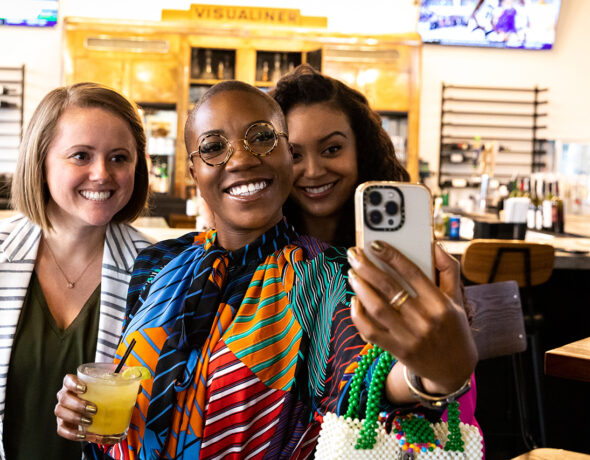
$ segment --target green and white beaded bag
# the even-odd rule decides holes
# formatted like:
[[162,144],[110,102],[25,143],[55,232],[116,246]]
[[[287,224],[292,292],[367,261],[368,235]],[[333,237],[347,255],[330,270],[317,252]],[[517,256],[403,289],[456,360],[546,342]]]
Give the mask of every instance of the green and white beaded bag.
[[[408,459],[424,460],[461,459],[478,460],[483,458],[483,440],[477,427],[460,422],[458,402],[450,403],[447,409],[448,422],[429,423],[421,414],[409,414],[396,417],[393,421],[391,432],[387,433],[384,421],[379,419],[379,405],[386,377],[395,359],[387,352],[375,346],[360,361],[351,383],[348,410],[344,417],[328,412],[323,418],[315,456],[316,460],[381,459],[404,460]],[[359,397],[362,383],[369,368],[375,359],[379,360],[370,381],[365,419],[360,420],[358,416]]]

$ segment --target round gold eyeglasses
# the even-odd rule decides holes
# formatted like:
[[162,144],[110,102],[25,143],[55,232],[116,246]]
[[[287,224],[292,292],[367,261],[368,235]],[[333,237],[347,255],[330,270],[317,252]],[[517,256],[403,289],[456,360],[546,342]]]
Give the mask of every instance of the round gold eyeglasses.
[[[239,139],[243,144],[243,148],[256,157],[261,157],[268,156],[274,150],[278,143],[280,135],[287,138],[287,134],[283,132],[278,132],[271,123],[262,121],[251,124],[247,129],[243,139]],[[189,154],[189,158],[192,162],[194,156],[198,155],[204,163],[210,166],[221,166],[227,163],[235,150],[230,141],[223,135],[219,133],[209,133],[202,137],[198,145],[198,149]]]

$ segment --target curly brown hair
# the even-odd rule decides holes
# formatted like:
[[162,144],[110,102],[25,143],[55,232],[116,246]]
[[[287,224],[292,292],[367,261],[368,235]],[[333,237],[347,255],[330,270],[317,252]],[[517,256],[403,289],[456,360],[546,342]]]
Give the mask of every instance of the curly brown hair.
[[[408,181],[410,176],[396,157],[391,138],[383,128],[379,114],[371,109],[365,96],[360,92],[333,78],[323,75],[307,64],[302,64],[279,80],[276,86],[268,93],[278,102],[286,117],[295,106],[327,103],[338,110],[344,112],[355,135],[357,156],[358,184],[371,180],[385,180]],[[354,192],[344,206],[338,233],[330,243],[343,246],[354,246]],[[300,208],[289,198],[284,206],[284,213],[292,224],[299,229],[301,221]]]

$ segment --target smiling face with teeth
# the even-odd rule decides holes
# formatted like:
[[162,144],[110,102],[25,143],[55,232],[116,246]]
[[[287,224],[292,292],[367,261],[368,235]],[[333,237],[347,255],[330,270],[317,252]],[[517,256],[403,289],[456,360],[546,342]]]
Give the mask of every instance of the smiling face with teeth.
[[343,207],[354,191],[358,177],[356,142],[354,133],[346,114],[326,101],[309,105],[297,105],[289,111],[286,118],[289,129],[289,140],[293,147],[294,163],[294,186],[291,193],[291,197],[301,209],[304,225],[308,231],[312,228],[310,221],[317,222],[323,220],[331,227],[330,223],[337,223]]
[[134,137],[127,123],[120,117],[109,111],[99,108],[84,108],[72,106],[64,111],[57,124],[55,136],[48,148],[44,166],[49,198],[47,205],[47,214],[53,226],[67,226],[71,228],[86,226],[105,226],[128,202],[133,192],[135,167],[137,163],[137,154]]
[[254,240],[282,219],[282,206],[288,195],[292,185],[292,158],[287,140],[281,136],[277,145],[268,156],[256,157],[245,149],[241,140],[250,125],[258,121],[270,122],[277,131],[283,131],[285,123],[281,113],[264,96],[253,91],[235,90],[226,90],[213,95],[199,106],[196,113],[191,116],[185,130],[191,130],[186,137],[188,151],[195,151],[202,137],[212,133],[223,134],[231,143],[235,151],[226,164],[219,166],[206,165],[196,154],[190,167],[191,173],[203,197],[213,214],[220,244],[227,249],[237,249]]

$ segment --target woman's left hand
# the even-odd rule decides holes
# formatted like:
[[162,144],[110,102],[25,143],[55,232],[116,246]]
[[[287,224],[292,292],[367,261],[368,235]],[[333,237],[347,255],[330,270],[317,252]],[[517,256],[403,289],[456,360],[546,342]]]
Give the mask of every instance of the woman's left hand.
[[425,389],[430,393],[446,394],[457,390],[473,372],[477,361],[477,353],[465,312],[462,306],[460,274],[458,262],[436,245],[434,252],[435,265],[440,275],[440,288],[434,283],[415,265],[394,248],[382,241],[367,249],[397,272],[418,293],[416,297],[409,296],[400,306],[394,307],[390,303],[402,288],[392,275],[375,266],[359,248],[350,248],[348,255],[352,268],[349,279],[356,294],[351,307],[352,318],[361,335],[368,341],[378,345],[391,353],[412,372],[422,378]]

